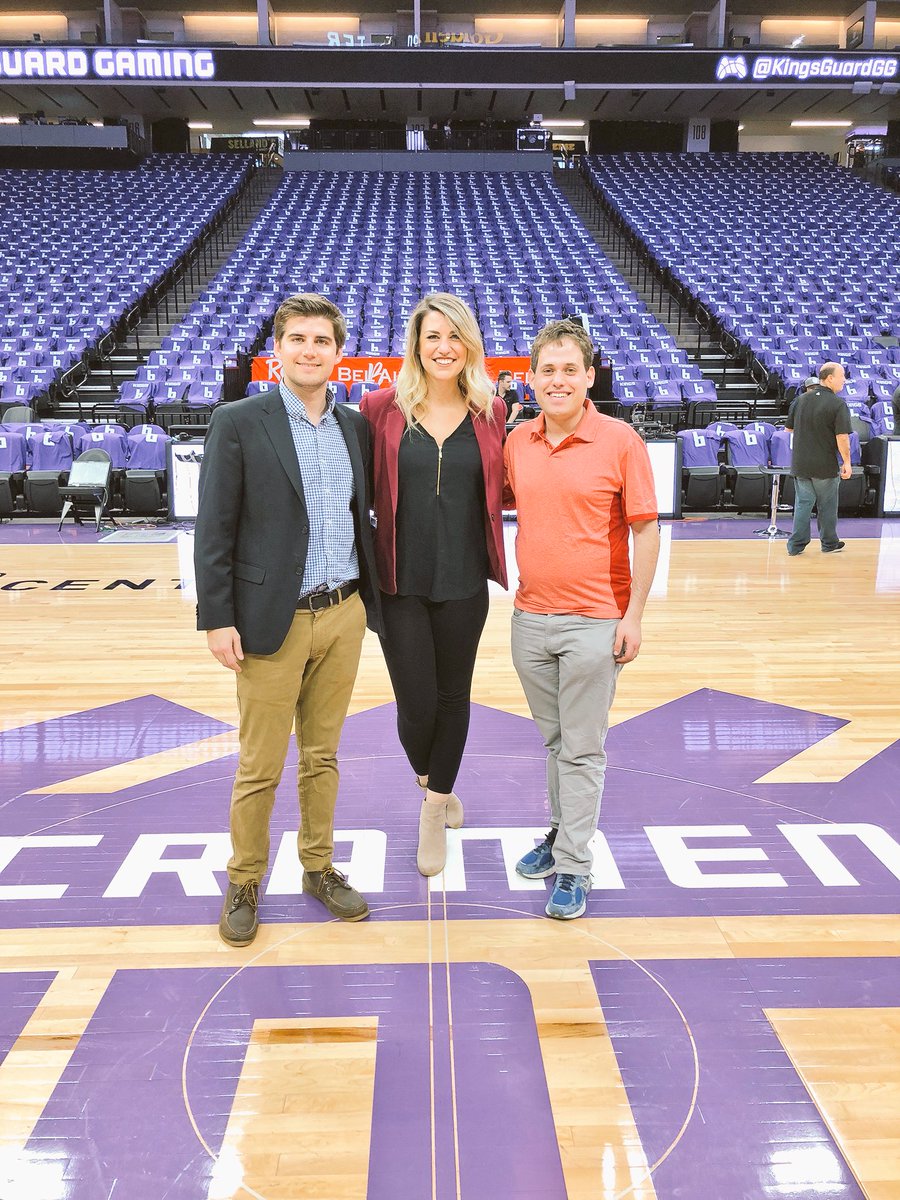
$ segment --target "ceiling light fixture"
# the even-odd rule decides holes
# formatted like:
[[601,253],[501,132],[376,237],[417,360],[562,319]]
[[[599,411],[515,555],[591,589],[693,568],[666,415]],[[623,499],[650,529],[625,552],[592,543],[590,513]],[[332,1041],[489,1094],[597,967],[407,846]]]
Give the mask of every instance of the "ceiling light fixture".
[[830,120],[792,120],[791,126],[797,128],[849,128],[853,123],[852,121]]
[[563,119],[556,120],[550,119],[546,119],[542,121],[542,127],[547,128],[583,128],[585,124],[585,120]]
[[308,128],[310,125],[310,118],[261,118],[252,120],[253,125],[257,127],[265,127],[281,129],[292,128]]
[[188,128],[192,130],[212,130],[214,125],[210,122],[198,121],[188,121]]

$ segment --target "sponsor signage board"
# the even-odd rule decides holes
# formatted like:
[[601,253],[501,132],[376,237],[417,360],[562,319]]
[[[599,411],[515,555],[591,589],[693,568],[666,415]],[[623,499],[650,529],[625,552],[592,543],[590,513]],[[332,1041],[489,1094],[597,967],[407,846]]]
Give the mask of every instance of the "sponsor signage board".
[[893,55],[828,54],[766,53],[721,55],[716,65],[715,80],[721,83],[770,83],[789,80],[792,84],[808,82],[814,83],[851,84],[858,81],[889,82],[896,80],[900,71],[900,58]]
[[164,49],[144,47],[100,47],[95,49],[76,47],[0,47],[0,78],[8,80],[51,80],[118,81],[161,79],[175,81],[212,81],[216,76],[215,52],[207,49]]
[[277,138],[269,137],[254,137],[236,136],[234,137],[211,137],[210,142],[210,149],[214,152],[223,152],[248,151],[258,153],[277,153],[279,148]]
[[[340,86],[360,79],[360,53],[368,58],[365,48],[326,47],[136,47],[26,46],[0,46],[0,80],[10,83],[39,80],[124,85],[158,79],[174,85],[268,86]],[[731,52],[657,49],[575,51],[549,48],[528,53],[529,84],[534,87],[559,86],[559,79],[571,79],[580,87],[798,87],[849,89],[854,83],[895,84],[900,80],[900,57],[895,53],[840,51]],[[409,87],[413,77],[422,83],[495,88],[497,80],[509,78],[510,49],[457,46],[448,77],[448,59],[440,46],[405,49],[373,47],[370,68],[364,73],[374,87]]]
[[[375,382],[380,387],[387,387],[396,382],[403,360],[401,356],[388,356],[374,357],[356,356],[343,358],[337,365],[331,377],[332,381],[345,383],[349,387],[356,382]],[[489,357],[484,360],[490,378],[496,379],[501,370],[510,370],[515,380],[524,381],[530,365],[529,359],[523,355],[502,357]],[[251,379],[255,381],[277,383],[280,379],[280,362],[276,357],[260,355],[252,360]]]

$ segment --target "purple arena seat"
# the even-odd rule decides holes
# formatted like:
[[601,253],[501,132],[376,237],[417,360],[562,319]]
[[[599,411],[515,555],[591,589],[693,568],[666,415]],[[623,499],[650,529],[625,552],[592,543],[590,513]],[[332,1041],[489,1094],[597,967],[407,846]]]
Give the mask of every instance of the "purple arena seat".
[[156,389],[155,384],[151,381],[126,381],[121,385],[117,402],[118,407],[134,411],[145,413],[153,400]]
[[737,467],[749,467],[756,468],[769,465],[768,437],[764,434],[744,427],[725,430],[722,435],[729,465]]
[[167,468],[167,446],[171,439],[160,427],[144,427],[145,432],[139,437],[128,436],[128,470],[148,470],[156,472],[165,472]]
[[30,469],[34,471],[46,471],[67,472],[71,467],[73,459],[73,447],[69,435],[59,430],[44,430],[40,436],[33,438]]
[[775,430],[770,439],[771,466],[790,470],[793,441],[793,432],[783,428]]
[[719,437],[705,430],[685,429],[675,434],[682,448],[682,481],[684,506],[694,509],[714,509],[720,507],[723,493],[724,479],[719,461],[721,442]]
[[134,170],[5,170],[0,175],[0,359],[5,376],[0,401],[14,399],[27,402],[50,391],[60,376],[84,358],[196,242],[197,237],[241,185],[251,168],[247,155],[210,156],[163,154],[149,156]]
[[682,463],[685,468],[718,466],[721,443],[719,438],[706,430],[692,429],[679,430],[676,436],[682,445]]
[[[603,254],[550,176],[485,173],[379,173],[311,171],[287,175],[224,266],[137,377],[162,383],[197,382],[180,375],[170,353],[201,368],[218,330],[227,337],[229,354],[254,351],[265,343],[263,333],[281,299],[292,292],[318,290],[332,298],[347,315],[349,333],[346,354],[402,354],[406,320],[419,298],[429,290],[451,290],[473,307],[489,354],[525,354],[540,326],[566,312],[584,313],[597,345],[604,349],[620,340],[634,350],[637,365],[647,370],[646,382],[702,382],[702,376]],[[348,400],[357,403],[362,389],[352,385]],[[225,358],[210,365],[221,369]]]
[[21,434],[2,431],[0,435],[0,472],[5,474],[24,473],[27,464],[25,439]]
[[900,333],[900,240],[896,237],[900,207],[897,197],[852,173],[838,168],[824,154],[673,154],[635,153],[586,159],[582,167],[588,183],[614,217],[623,221],[648,249],[651,256],[711,314],[767,382],[775,379],[786,392],[801,387],[806,376],[823,362],[835,358],[848,368],[847,397],[865,399],[894,363],[895,348],[884,348],[876,339],[882,332]]
[[93,428],[87,433],[83,435],[78,446],[78,452],[82,453],[90,449],[99,449],[104,451],[109,455],[113,470],[123,469],[127,465],[128,451],[128,445],[126,433],[121,427],[108,425]]

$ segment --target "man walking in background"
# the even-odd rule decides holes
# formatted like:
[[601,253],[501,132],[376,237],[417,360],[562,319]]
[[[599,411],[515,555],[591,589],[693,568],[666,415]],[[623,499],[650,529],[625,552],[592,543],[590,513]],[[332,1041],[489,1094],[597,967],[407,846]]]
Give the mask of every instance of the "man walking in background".
[[810,523],[813,506],[817,507],[817,522],[822,551],[826,553],[840,552],[846,544],[837,535],[838,500],[840,480],[851,478],[850,443],[851,422],[847,403],[838,397],[845,384],[845,370],[839,363],[824,363],[818,373],[818,385],[796,397],[789,410],[786,427],[793,435],[791,474],[795,477],[795,497],[793,527],[787,546],[788,555],[796,556],[802,553],[810,541]]

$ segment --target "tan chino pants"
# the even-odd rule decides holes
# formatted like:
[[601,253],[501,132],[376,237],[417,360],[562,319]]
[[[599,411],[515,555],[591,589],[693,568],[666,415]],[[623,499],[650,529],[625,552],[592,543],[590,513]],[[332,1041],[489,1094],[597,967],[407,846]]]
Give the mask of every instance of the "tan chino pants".
[[317,612],[297,611],[286,640],[274,655],[245,655],[241,673],[236,676],[239,717],[240,756],[232,794],[230,817],[233,852],[227,868],[231,883],[260,882],[267,870],[269,855],[269,824],[277,787],[281,778],[293,725],[298,743],[298,790],[301,820],[298,841],[299,859],[306,870],[319,871],[332,863],[334,813],[338,787],[337,749],[357,673],[366,621],[365,608],[358,592],[341,603]]

